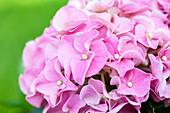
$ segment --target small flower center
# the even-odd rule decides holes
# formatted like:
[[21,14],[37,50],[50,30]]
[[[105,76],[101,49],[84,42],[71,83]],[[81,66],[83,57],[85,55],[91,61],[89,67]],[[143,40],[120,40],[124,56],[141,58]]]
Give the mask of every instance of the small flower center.
[[63,84],[64,83],[60,80],[58,80],[57,82],[57,86],[58,84],[59,86]]
[[116,54],[114,55],[115,59],[119,59],[120,55],[119,57],[119,54]]
[[68,113],[69,113],[69,109],[68,111],[65,112]]
[[168,43],[167,42],[164,46],[165,48],[168,47]]
[[151,39],[153,36],[151,33],[148,33],[147,36]]
[[161,60],[162,59],[164,61],[168,60],[167,59],[167,57],[166,56],[162,56]]
[[107,98],[104,94],[103,97],[104,99],[108,99]]
[[132,86],[132,82],[128,82],[127,85],[127,86],[131,88]]
[[87,54],[83,54],[82,57],[82,59],[87,60],[88,59],[88,55]]

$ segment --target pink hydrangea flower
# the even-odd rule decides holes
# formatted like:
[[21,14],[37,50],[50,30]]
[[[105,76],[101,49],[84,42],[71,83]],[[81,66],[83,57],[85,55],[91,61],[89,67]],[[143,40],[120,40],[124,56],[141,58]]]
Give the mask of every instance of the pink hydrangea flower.
[[[127,72],[125,76],[124,77],[120,77],[120,82],[118,88],[118,93],[126,95],[135,95],[139,97],[143,97],[144,96],[148,93],[149,93],[150,88],[150,84],[151,78],[152,77],[151,74],[145,73],[140,70],[136,68],[133,69]],[[140,79],[140,83],[139,81]]]
[[[76,80],[74,81],[82,85],[83,84],[86,77],[89,77],[96,74],[103,68],[108,57],[104,43],[100,40],[92,41],[98,34],[99,33],[95,30],[87,32],[81,34],[65,36],[61,39],[61,44],[58,49],[58,54],[59,60],[68,73],[68,78],[71,79]],[[72,75],[71,77],[71,73],[72,71]],[[79,66],[80,64],[81,66],[81,67]],[[97,46],[100,45],[99,47]]]
[[68,91],[72,91],[72,92],[77,90],[77,88],[71,81],[64,77],[60,71],[62,69],[60,64],[58,60],[58,58],[54,58],[49,61],[45,67],[44,71],[41,74],[35,81],[34,86],[32,88],[32,92],[34,92],[36,91],[44,95],[44,99],[46,99],[50,106],[54,107],[58,104],[59,104],[61,100],[60,101],[60,96],[63,92]]
[[122,36],[118,41],[118,38],[117,37],[113,35],[112,37],[109,37],[104,40],[104,41],[106,45],[107,49],[111,55],[111,60],[114,60],[107,64],[107,65],[117,70],[120,76],[124,76],[127,71],[134,68],[135,63],[130,59],[138,59],[139,62],[142,62],[144,59],[144,54],[142,49],[136,45],[135,41],[130,37],[128,35],[124,36]]
[[154,94],[159,98],[154,98],[155,100],[159,100],[159,101],[165,98],[170,98],[170,93],[168,89],[169,89],[170,85],[169,80],[165,80],[168,79],[170,76],[170,69],[166,69],[162,63],[161,59],[158,56],[157,58],[152,55],[149,55],[151,61],[151,65],[152,73],[154,77],[154,78],[151,85],[153,87],[151,87],[154,92]]
[[87,104],[88,105],[92,107],[92,108],[97,110],[101,112],[106,112],[108,109],[108,107],[106,103],[103,98],[104,96],[104,92],[106,92],[104,88],[104,86],[102,82],[97,80],[91,79],[88,81],[88,85],[82,88],[81,92],[80,93],[80,98],[84,100]]
[[26,96],[26,100],[32,105],[38,108],[43,107],[43,113],[63,113],[67,112],[72,113],[139,113],[143,103],[149,101],[148,98],[152,97],[155,102],[164,101],[166,107],[170,106],[170,78],[169,80],[170,74],[170,24],[169,1],[165,0],[82,0],[69,0],[68,4],[57,11],[54,17],[51,21],[50,27],[46,28],[42,36],[33,41],[29,41],[23,51],[23,61],[25,72],[19,76],[19,83],[21,90]]

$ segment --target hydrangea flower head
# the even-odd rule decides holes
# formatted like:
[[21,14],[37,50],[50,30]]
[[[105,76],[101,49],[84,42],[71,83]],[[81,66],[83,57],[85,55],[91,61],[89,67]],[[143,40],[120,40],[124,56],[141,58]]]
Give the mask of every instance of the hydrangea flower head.
[[170,18],[169,7],[170,1],[164,0],[80,0],[69,0],[68,4],[57,11],[57,12],[51,22],[50,27],[46,28],[42,36],[39,37],[33,41],[28,42],[23,52],[23,60],[25,71],[19,78],[19,84],[21,89],[26,96],[26,100],[32,105],[38,108],[43,106],[43,113],[122,113],[140,113],[140,109],[143,103],[147,101],[150,96],[155,102],[164,101],[166,107],[170,106],[170,78],[170,26]]

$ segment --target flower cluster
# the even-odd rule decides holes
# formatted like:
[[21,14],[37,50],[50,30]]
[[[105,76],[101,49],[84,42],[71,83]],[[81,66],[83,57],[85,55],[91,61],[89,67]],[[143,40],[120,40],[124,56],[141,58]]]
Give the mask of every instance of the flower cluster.
[[141,103],[147,101],[149,97],[152,97],[155,102],[164,101],[166,107],[170,106],[170,29],[170,1],[166,0],[70,0],[67,5],[61,8],[56,14],[51,22],[51,26],[46,28],[42,36],[33,41],[28,42],[23,52],[23,61],[25,69],[24,74],[19,76],[19,82],[21,90],[26,94],[26,100],[32,105],[36,107],[44,107],[43,113],[118,113],[140,113]]

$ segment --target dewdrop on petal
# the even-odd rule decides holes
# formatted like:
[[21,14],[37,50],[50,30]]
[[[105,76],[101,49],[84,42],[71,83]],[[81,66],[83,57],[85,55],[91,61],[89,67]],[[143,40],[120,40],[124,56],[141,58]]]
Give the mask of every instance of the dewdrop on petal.
[[132,86],[132,82],[128,82],[127,85],[127,86],[131,88]]

